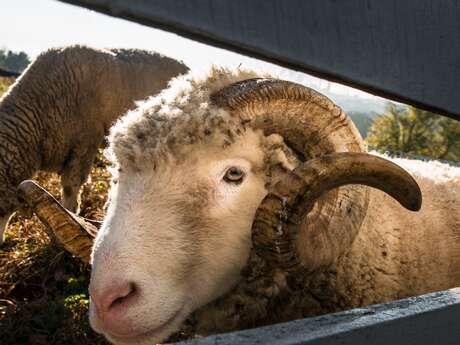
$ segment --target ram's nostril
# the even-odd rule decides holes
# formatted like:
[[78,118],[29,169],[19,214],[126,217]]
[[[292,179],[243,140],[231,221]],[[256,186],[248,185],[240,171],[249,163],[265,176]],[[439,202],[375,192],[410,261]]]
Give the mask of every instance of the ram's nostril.
[[123,303],[128,301],[132,296],[133,297],[136,291],[136,288],[134,283],[128,283],[127,285],[122,288],[119,292],[118,297],[115,297],[115,298],[108,307],[107,310],[108,311],[113,307],[123,304]]
[[122,282],[113,284],[101,291],[94,291],[94,290],[90,292],[92,301],[94,302],[98,314],[105,314],[110,312],[116,307],[123,305],[128,306],[135,296],[138,290],[137,286],[132,282]]

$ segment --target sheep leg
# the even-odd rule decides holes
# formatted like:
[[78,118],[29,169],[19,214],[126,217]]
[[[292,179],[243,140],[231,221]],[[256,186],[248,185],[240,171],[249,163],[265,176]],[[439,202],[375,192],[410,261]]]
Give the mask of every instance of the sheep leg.
[[80,198],[80,191],[81,185],[78,186],[74,185],[64,185],[63,183],[62,194],[62,203],[64,207],[73,212],[77,213],[81,210],[79,210]]
[[4,233],[6,229],[9,219],[11,215],[11,214],[5,216],[0,218],[0,245],[3,244],[4,238]]
[[73,212],[78,213],[79,211],[81,186],[85,183],[89,175],[94,158],[97,153],[98,145],[93,146],[95,147],[80,147],[79,151],[74,151],[64,167],[61,174],[62,196],[62,203],[64,207]]

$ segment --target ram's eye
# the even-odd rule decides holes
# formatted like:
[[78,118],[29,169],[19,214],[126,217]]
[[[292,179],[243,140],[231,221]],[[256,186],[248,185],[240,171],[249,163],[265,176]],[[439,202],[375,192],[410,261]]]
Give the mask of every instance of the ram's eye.
[[244,173],[240,168],[234,167],[230,167],[226,172],[223,178],[225,182],[230,183],[236,184],[240,184],[243,180],[245,174]]

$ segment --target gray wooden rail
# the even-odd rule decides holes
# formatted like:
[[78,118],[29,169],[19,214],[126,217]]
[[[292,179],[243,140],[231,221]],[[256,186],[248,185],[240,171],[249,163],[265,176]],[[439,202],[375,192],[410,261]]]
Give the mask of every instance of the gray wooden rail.
[[266,60],[294,69],[353,86],[381,96],[411,104],[460,119],[460,32],[460,0],[349,0],[345,1],[327,0],[113,0],[60,0],[176,33],[190,38]]
[[266,327],[207,337],[200,340],[195,340],[177,343],[181,345],[263,345],[267,344],[288,345],[456,345],[460,344],[460,288],[458,288],[383,304],[318,317],[314,317]]

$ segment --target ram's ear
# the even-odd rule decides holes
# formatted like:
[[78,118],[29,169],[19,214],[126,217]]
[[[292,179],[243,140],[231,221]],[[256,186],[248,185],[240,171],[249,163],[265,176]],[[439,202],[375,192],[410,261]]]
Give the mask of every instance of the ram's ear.
[[273,134],[263,137],[262,146],[264,147],[264,151],[269,154],[265,158],[270,171],[266,171],[270,177],[269,185],[274,185],[288,173],[292,171],[302,163],[296,153],[286,144],[281,136],[277,134]]
[[34,212],[44,224],[48,234],[69,252],[79,258],[84,262],[89,263],[93,240],[101,224],[101,222],[86,219],[78,216],[67,210],[49,193],[35,182],[30,180],[26,180],[21,183],[18,188],[19,199],[25,202]]

